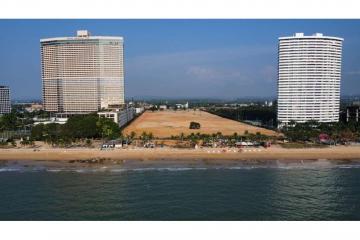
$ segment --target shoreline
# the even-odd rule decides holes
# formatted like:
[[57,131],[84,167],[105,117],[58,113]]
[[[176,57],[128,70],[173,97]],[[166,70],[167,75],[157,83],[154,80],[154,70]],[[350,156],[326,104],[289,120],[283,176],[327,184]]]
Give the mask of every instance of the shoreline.
[[61,148],[43,149],[37,149],[35,152],[33,148],[9,149],[0,149],[0,160],[15,161],[76,161],[98,159],[102,159],[112,161],[135,160],[144,161],[166,161],[183,161],[214,160],[219,161],[226,160],[239,161],[250,160],[255,160],[259,161],[264,160],[272,160],[293,161],[326,159],[327,160],[360,160],[360,146],[333,146],[326,148],[285,149],[278,146],[274,146],[266,149],[262,148],[246,148],[239,152],[238,149],[216,149],[212,148],[196,149],[157,148],[153,149],[136,148],[122,149],[104,150],[88,148],[81,148],[65,149]]

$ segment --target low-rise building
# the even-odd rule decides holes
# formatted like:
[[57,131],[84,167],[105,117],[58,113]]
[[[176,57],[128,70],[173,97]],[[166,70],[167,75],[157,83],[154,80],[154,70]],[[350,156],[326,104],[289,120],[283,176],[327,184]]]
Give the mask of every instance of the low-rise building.
[[159,110],[166,110],[167,109],[167,105],[159,105]]
[[98,112],[99,117],[109,118],[119,125],[119,127],[123,127],[135,117],[135,108],[131,107],[129,107],[129,108],[113,110],[113,111],[102,112]]
[[44,124],[44,125],[52,123],[63,124],[65,124],[67,122],[68,118],[66,117],[57,117],[43,118],[39,118],[35,117],[34,119],[33,117],[34,125]]
[[144,111],[144,107],[136,107],[135,110],[135,114],[140,114]]
[[38,103],[32,103],[30,106],[26,107],[25,108],[26,111],[31,113],[31,112],[43,110],[43,105]]
[[185,104],[178,104],[180,103],[174,105],[177,107],[175,108],[180,109],[188,109],[189,107],[189,105],[187,101]]
[[265,106],[269,107],[273,106],[273,102],[271,101],[265,101],[264,107]]

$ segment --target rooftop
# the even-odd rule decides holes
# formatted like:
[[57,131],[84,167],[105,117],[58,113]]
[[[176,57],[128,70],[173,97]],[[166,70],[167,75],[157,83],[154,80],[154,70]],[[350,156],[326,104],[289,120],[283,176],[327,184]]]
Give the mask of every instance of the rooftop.
[[75,37],[60,37],[48,38],[40,39],[40,42],[59,41],[70,40],[111,40],[118,40],[123,41],[123,37],[117,36],[91,36],[91,33],[87,30],[77,30],[76,35]]
[[345,39],[338,37],[328,36],[324,36],[323,33],[315,33],[311,35],[306,36],[304,33],[295,33],[294,35],[290,36],[283,37],[279,37],[279,40],[286,39],[297,39],[301,38],[310,39],[330,39],[343,41]]

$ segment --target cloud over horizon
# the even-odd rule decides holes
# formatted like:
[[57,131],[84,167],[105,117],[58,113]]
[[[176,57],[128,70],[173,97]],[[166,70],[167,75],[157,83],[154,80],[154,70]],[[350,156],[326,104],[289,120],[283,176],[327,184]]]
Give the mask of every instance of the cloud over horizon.
[[[252,96],[256,95],[271,96],[275,95],[276,85],[276,59],[272,59],[276,50],[269,46],[245,46],[237,48],[229,48],[205,50],[197,50],[171,53],[140,56],[128,59],[126,76],[126,83],[129,89],[136,89],[136,91],[128,91],[127,96],[146,96],[183,97],[206,97],[210,96],[224,98],[235,98],[245,96]],[[269,65],[270,60],[275,65]],[[163,90],[166,85],[166,91]]]

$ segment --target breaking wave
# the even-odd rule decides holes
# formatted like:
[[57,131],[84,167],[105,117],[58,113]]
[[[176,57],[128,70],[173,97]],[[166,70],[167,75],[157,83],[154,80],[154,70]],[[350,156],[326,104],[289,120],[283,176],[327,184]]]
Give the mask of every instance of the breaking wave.
[[344,169],[360,168],[360,163],[342,164],[324,160],[307,163],[292,163],[288,164],[275,162],[271,164],[250,164],[228,165],[218,166],[220,165],[213,166],[209,165],[193,166],[160,166],[162,165],[143,167],[145,166],[122,167],[103,166],[99,167],[61,167],[63,168],[47,166],[28,167],[20,166],[6,166],[0,168],[0,174],[6,172],[41,172],[58,173],[63,172],[86,173],[90,173],[107,172],[112,173],[135,172],[158,171],[178,172],[185,171],[196,171],[219,170],[245,170],[268,169],[290,170],[303,169],[315,170],[318,169],[331,169],[335,168]]

